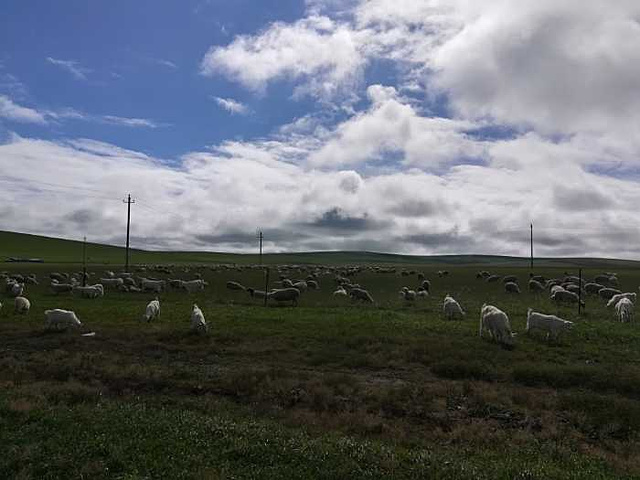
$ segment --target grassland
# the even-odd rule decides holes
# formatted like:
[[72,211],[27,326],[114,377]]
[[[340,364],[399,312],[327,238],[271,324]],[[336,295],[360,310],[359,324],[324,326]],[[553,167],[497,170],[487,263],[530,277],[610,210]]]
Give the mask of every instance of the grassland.
[[[560,308],[559,315],[578,324],[572,331],[551,345],[540,335],[523,336],[527,306],[554,313],[558,310],[544,297],[506,295],[500,286],[475,280],[475,267],[451,266],[449,278],[439,279],[435,273],[441,266],[417,266],[433,283],[432,296],[409,306],[396,296],[401,285],[416,286],[418,277],[366,272],[354,277],[376,298],[375,306],[363,306],[333,298],[331,276],[321,277],[321,291],[305,293],[298,307],[261,306],[242,292],[228,292],[224,282],[234,280],[256,287],[264,284],[263,272],[238,268],[216,273],[204,265],[185,273],[176,267],[174,277],[191,278],[197,269],[209,283],[205,292],[193,295],[171,291],[161,295],[162,315],[156,324],[138,322],[150,295],[112,292],[97,300],[52,295],[44,285],[28,287],[33,309],[27,317],[14,315],[5,293],[0,293],[4,306],[0,316],[0,478],[328,478],[459,478],[463,479],[640,478],[640,333],[637,324],[618,324],[599,300],[589,298],[581,318],[574,309]],[[518,334],[513,351],[477,337],[479,308],[488,301],[507,311]],[[47,333],[42,328],[43,310],[54,307],[74,309],[94,337],[82,337],[79,332]],[[469,313],[464,321],[448,322],[440,317],[441,301],[446,292],[455,296]],[[211,327],[207,337],[189,333],[189,312],[194,301],[202,308]],[[5,264],[5,269],[23,272],[78,271],[78,265]],[[616,269],[625,290],[638,290],[640,273],[631,267]],[[527,269],[500,265],[489,270],[526,279]],[[548,267],[538,272],[550,277],[562,275],[567,267]],[[92,267],[96,277],[107,267]],[[585,277],[601,272],[585,269]]]

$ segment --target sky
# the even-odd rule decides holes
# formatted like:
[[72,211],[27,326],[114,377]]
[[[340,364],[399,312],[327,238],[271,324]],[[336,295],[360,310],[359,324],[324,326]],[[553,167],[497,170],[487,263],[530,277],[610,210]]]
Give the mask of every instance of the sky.
[[640,30],[640,3],[636,0],[320,0],[137,0],[84,1],[10,0],[0,3],[0,229],[120,245],[126,241],[126,194],[132,194],[131,246],[150,249],[255,252],[258,229],[264,232],[265,251],[363,250],[407,254],[487,254],[528,256],[531,222],[536,256],[595,256],[640,259]]

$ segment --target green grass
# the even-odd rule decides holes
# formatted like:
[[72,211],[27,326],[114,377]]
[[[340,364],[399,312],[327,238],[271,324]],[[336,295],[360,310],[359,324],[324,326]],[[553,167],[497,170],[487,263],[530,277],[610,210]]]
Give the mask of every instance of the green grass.
[[[28,317],[13,315],[10,300],[0,292],[5,307],[0,312],[0,448],[0,478],[577,478],[637,478],[640,474],[640,357],[638,324],[618,324],[600,300],[589,298],[584,316],[569,308],[556,309],[545,296],[507,296],[500,285],[475,280],[476,267],[452,266],[450,278],[437,278],[438,265],[407,266],[424,273],[433,283],[432,296],[408,306],[397,297],[401,285],[417,286],[417,275],[360,273],[353,279],[369,289],[377,303],[372,306],[354,305],[333,297],[332,275],[320,276],[321,291],[304,293],[298,307],[261,306],[242,292],[227,291],[226,280],[236,280],[248,286],[263,286],[263,272],[254,268],[219,270],[203,265],[185,273],[176,266],[172,277],[191,278],[196,270],[210,283],[205,292],[192,295],[176,292],[161,293],[162,314],[158,323],[138,322],[151,295],[108,292],[104,299],[91,300],[51,294],[44,283],[27,289],[33,307]],[[515,348],[510,351],[477,336],[479,308],[488,301],[508,312],[517,335]],[[523,335],[528,306],[577,322],[574,329],[551,344],[541,335]],[[42,327],[44,309],[72,308],[95,337],[82,337],[78,332],[46,333]],[[449,322],[441,317],[441,301],[447,292],[457,298],[468,313],[465,321]],[[189,312],[194,301],[203,309],[211,330],[207,336],[189,333]],[[640,272],[615,265],[624,290],[638,290]],[[8,270],[43,274],[53,269],[51,265],[5,264]],[[503,275],[514,273],[525,281],[528,271],[522,268],[501,265],[484,267]],[[540,272],[548,276],[563,275],[564,267],[547,267]],[[55,265],[55,270],[78,271],[78,265]],[[98,279],[106,266],[90,268]],[[303,279],[307,272],[296,270],[290,276]],[[586,277],[600,271],[585,269]]]

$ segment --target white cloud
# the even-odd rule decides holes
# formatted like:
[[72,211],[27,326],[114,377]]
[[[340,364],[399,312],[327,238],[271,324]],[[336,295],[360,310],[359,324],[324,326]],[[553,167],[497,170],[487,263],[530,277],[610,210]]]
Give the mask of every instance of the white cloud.
[[153,121],[148,119],[123,117],[110,115],[100,116],[99,118],[106,123],[116,125],[137,128],[157,128],[163,125],[157,123]]
[[54,65],[62,68],[72,74],[76,79],[81,80],[87,80],[87,74],[92,72],[87,68],[80,65],[78,61],[72,60],[63,60],[50,57],[46,57],[46,61]]
[[178,69],[178,67],[174,62],[164,59],[156,59],[156,63],[163,66],[167,67],[171,69]]
[[46,124],[47,122],[44,115],[36,110],[18,105],[15,103],[8,97],[4,95],[0,95],[0,117],[13,121],[21,123],[25,123]]
[[232,114],[236,114],[245,115],[249,113],[248,107],[242,103],[230,98],[211,97],[219,106],[228,112]]
[[292,24],[274,23],[264,32],[256,36],[239,36],[230,44],[224,47],[218,46],[210,48],[201,63],[201,70],[204,75],[224,74],[238,81],[246,87],[256,91],[263,91],[271,80],[282,78],[304,79],[306,87],[304,91],[299,89],[299,94],[307,91],[321,97],[329,97],[353,86],[359,79],[359,72],[364,66],[363,59],[357,50],[357,42],[351,29],[324,16],[311,16]]

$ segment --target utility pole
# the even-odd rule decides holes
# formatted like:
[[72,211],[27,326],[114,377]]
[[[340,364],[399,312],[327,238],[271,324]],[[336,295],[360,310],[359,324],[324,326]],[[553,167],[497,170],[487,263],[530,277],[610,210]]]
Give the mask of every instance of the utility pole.
[[582,270],[580,267],[579,272],[579,290],[578,295],[579,299],[578,306],[578,315],[579,317],[581,313],[582,303]]
[[130,193],[125,201],[124,199],[122,203],[127,203],[128,208],[127,209],[127,224],[126,247],[126,253],[125,268],[125,272],[129,272],[129,248],[130,226],[130,218],[131,204],[136,202],[133,199],[132,201]]
[[533,225],[531,222],[530,229],[530,270],[533,271]]
[[263,233],[260,229],[259,234],[259,264],[262,265],[262,259],[263,241]]
[[83,277],[82,286],[85,287],[86,285],[86,279],[87,275],[86,268],[86,235],[83,240]]

